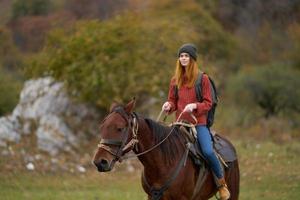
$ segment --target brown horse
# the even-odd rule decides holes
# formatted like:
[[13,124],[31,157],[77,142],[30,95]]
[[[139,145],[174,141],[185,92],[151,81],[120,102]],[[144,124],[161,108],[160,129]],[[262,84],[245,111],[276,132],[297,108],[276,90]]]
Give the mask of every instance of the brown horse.
[[[178,129],[169,127],[145,118],[136,115],[133,111],[135,101],[133,100],[125,106],[112,105],[110,114],[105,118],[100,127],[101,139],[94,157],[93,162],[96,166],[99,172],[111,171],[116,161],[121,161],[132,149],[144,167],[142,175],[142,185],[144,190],[147,194],[149,200],[182,200],[197,199],[206,200],[212,197],[217,191],[217,190],[211,170],[206,170],[207,172],[203,179],[203,186],[194,195],[194,189],[199,175],[203,169],[195,165],[192,159],[188,156],[185,138]],[[238,200],[239,188],[239,172],[238,161],[230,162],[230,166],[225,172],[225,178],[231,194],[231,200]]]

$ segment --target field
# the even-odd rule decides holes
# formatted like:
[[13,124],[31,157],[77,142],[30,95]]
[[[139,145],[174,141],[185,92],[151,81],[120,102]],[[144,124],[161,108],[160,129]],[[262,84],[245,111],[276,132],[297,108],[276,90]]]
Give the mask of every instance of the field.
[[[133,172],[128,172],[120,165],[116,171],[105,174],[97,173],[95,169],[91,166],[86,173],[62,173],[64,172],[51,173],[39,172],[35,171],[31,172],[23,170],[12,172],[1,170],[0,175],[0,199],[3,200],[53,200],[70,200],[115,200],[119,199],[126,200],[136,200],[147,199],[140,185],[140,167]],[[267,200],[278,200],[299,199],[300,193],[300,142],[295,142],[284,144],[277,144],[269,142],[260,142],[247,139],[234,141],[238,151],[240,163],[241,177],[241,185],[240,200],[247,200],[260,199]],[[3,159],[0,163],[0,169],[3,164]]]

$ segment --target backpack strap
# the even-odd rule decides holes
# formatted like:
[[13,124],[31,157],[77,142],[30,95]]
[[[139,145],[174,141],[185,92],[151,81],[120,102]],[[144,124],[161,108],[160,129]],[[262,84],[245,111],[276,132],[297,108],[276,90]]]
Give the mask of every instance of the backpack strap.
[[202,102],[203,99],[202,94],[202,78],[204,73],[199,73],[197,79],[195,83],[195,87],[196,97],[199,102]]
[[214,81],[208,76],[210,84],[211,95],[213,104],[217,104],[218,102],[218,95]]
[[[195,87],[196,95],[198,101],[201,102],[203,101],[202,92],[202,80],[203,74],[207,74],[204,72],[203,73],[199,73],[198,77],[195,83]],[[215,84],[213,80],[208,76],[210,85],[211,96],[213,104],[217,104],[218,102],[218,95],[217,93]]]
[[174,95],[177,102],[179,98],[178,91],[178,87],[175,83],[174,88]]

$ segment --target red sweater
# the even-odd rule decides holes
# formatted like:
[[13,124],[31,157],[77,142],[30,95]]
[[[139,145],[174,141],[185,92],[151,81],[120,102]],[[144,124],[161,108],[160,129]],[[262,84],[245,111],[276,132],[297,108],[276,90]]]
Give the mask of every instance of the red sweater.
[[[199,102],[196,97],[195,87],[194,86],[190,88],[185,84],[185,80],[184,83],[182,87],[178,89],[178,99],[176,102],[174,87],[176,83],[174,78],[171,80],[169,89],[168,100],[171,104],[171,108],[170,113],[171,113],[176,110],[176,119],[178,118],[180,114],[184,109],[187,104],[191,103],[195,103],[197,104],[197,108],[193,111],[194,116],[197,118],[197,125],[206,125],[207,121],[207,114],[210,109],[212,105],[211,93],[210,89],[210,85],[208,76],[205,73],[202,78],[202,93],[203,101]],[[196,123],[195,122],[189,113],[184,112],[181,117],[180,120],[186,120],[192,123]]]

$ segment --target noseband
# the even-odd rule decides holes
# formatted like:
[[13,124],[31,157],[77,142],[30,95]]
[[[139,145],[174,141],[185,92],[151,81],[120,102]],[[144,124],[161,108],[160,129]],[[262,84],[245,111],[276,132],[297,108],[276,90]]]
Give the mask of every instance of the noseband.
[[[135,113],[131,113],[130,115],[126,113],[123,107],[119,106],[114,108],[111,112],[104,120],[104,121],[113,113],[117,113],[121,115],[125,120],[127,122],[127,126],[122,131],[122,139],[120,140],[110,139],[106,139],[102,138],[98,144],[98,148],[101,148],[105,150],[115,157],[114,160],[117,161],[122,161],[122,157],[128,152],[135,148],[137,148],[138,138],[137,140],[138,125],[137,120],[137,116]],[[128,140],[130,129],[132,132],[132,138],[126,145],[126,141]],[[115,146],[118,147],[117,151],[113,150],[109,145]]]

